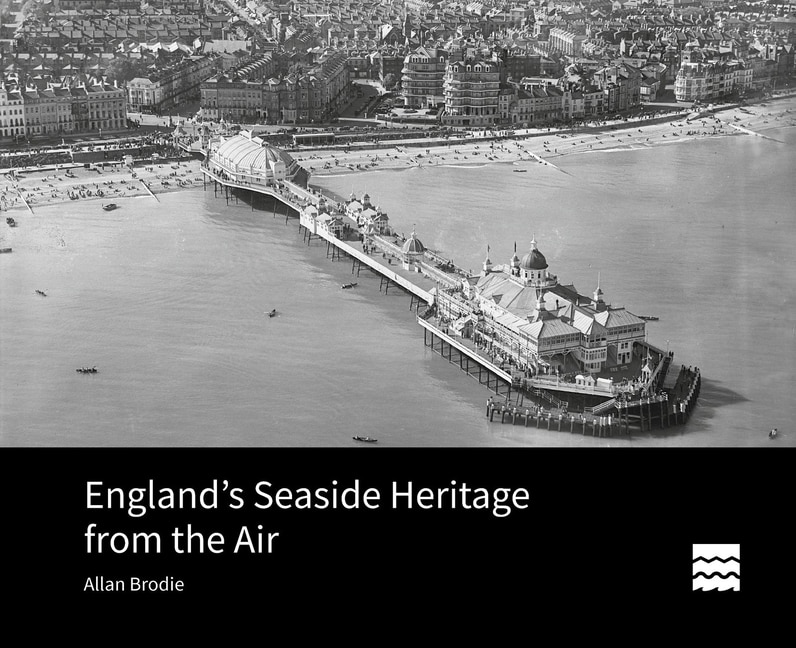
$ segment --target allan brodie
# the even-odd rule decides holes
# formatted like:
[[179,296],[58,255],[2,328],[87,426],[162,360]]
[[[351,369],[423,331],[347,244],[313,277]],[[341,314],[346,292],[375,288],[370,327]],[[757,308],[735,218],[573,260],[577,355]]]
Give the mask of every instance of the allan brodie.
[[137,577],[131,577],[127,579],[108,579],[103,576],[95,576],[87,578],[83,590],[85,592],[180,592],[184,591],[184,582],[170,576],[159,580],[153,579],[144,579]]

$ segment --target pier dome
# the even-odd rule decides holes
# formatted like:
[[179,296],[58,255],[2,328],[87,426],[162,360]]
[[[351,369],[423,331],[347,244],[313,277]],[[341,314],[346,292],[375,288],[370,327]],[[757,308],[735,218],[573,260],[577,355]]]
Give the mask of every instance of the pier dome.
[[426,248],[420,240],[416,236],[415,232],[413,231],[409,239],[407,239],[402,248],[402,252],[405,254],[423,254]]
[[261,145],[243,136],[237,136],[229,139],[220,144],[215,152],[217,156],[239,167],[267,168],[272,163],[284,161],[278,150],[265,143]]
[[547,269],[548,265],[544,256],[537,248],[537,245],[534,237],[531,243],[531,249],[528,254],[525,255],[520,262],[520,268],[528,270],[542,270]]
[[305,188],[309,174],[286,152],[272,146],[259,137],[250,137],[243,135],[235,135],[211,147],[208,153],[208,166],[215,174],[232,181],[252,186],[265,185],[272,181],[288,180]]

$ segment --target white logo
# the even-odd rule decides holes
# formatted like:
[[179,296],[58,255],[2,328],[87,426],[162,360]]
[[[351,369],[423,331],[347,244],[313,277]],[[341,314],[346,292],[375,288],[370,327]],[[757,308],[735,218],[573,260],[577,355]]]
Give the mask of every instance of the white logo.
[[740,591],[740,544],[693,544],[693,591]]

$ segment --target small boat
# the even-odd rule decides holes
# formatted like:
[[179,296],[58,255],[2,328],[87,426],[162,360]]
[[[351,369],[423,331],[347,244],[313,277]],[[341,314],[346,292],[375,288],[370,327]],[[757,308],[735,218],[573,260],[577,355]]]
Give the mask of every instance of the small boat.
[[372,437],[366,436],[353,436],[352,439],[356,441],[362,442],[373,443],[377,442],[378,440]]
[[7,224],[11,227],[16,227],[17,224],[14,218],[10,217],[7,217],[6,220]]
[[658,321],[660,317],[654,316],[648,316],[640,315],[639,317],[644,320],[649,321]]
[[35,292],[40,295],[45,297],[47,296],[46,292],[42,291],[43,290],[36,289]]
[[513,169],[513,173],[514,172],[522,173],[527,172],[527,169]]
[[277,313],[276,309],[272,309],[269,313],[268,311],[268,316],[271,317],[271,318],[276,316],[277,314]]
[[778,432],[777,428],[773,428],[769,433],[769,438],[772,439],[776,438]]
[[117,209],[117,205],[114,203],[110,203],[102,206],[103,210],[107,211],[111,211]]
[[12,252],[12,248],[0,248],[0,253],[10,253]]
[[87,368],[89,367],[84,367],[76,369],[76,372],[88,374],[93,374],[98,372],[97,368],[94,366],[95,367]]
[[354,287],[358,285],[357,284],[356,282],[352,283],[343,284],[341,289],[349,289]]

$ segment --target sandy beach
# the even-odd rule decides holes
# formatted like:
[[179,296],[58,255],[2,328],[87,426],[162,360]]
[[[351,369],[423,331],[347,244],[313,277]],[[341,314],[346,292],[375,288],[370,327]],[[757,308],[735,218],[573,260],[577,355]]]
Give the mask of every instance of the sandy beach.
[[121,165],[107,165],[102,169],[79,166],[44,169],[40,170],[33,169],[19,170],[15,174],[5,173],[0,176],[0,207],[4,211],[31,210],[35,213],[37,207],[61,203],[68,203],[87,200],[100,200],[104,202],[112,202],[116,199],[161,193],[201,185],[200,161],[196,160],[175,162],[163,162],[130,169]]
[[384,148],[364,150],[347,150],[340,148],[325,150],[291,151],[291,155],[315,176],[337,175],[378,170],[398,170],[418,166],[456,166],[527,162],[555,165],[556,158],[571,154],[620,149],[636,149],[680,142],[692,139],[758,134],[766,129],[796,125],[796,99],[785,98],[703,115],[687,110],[667,121],[641,120],[608,122],[598,125],[581,127],[576,130],[528,130],[503,139],[493,140],[470,138],[465,142],[442,142],[435,140],[428,145],[410,146],[385,144]]

